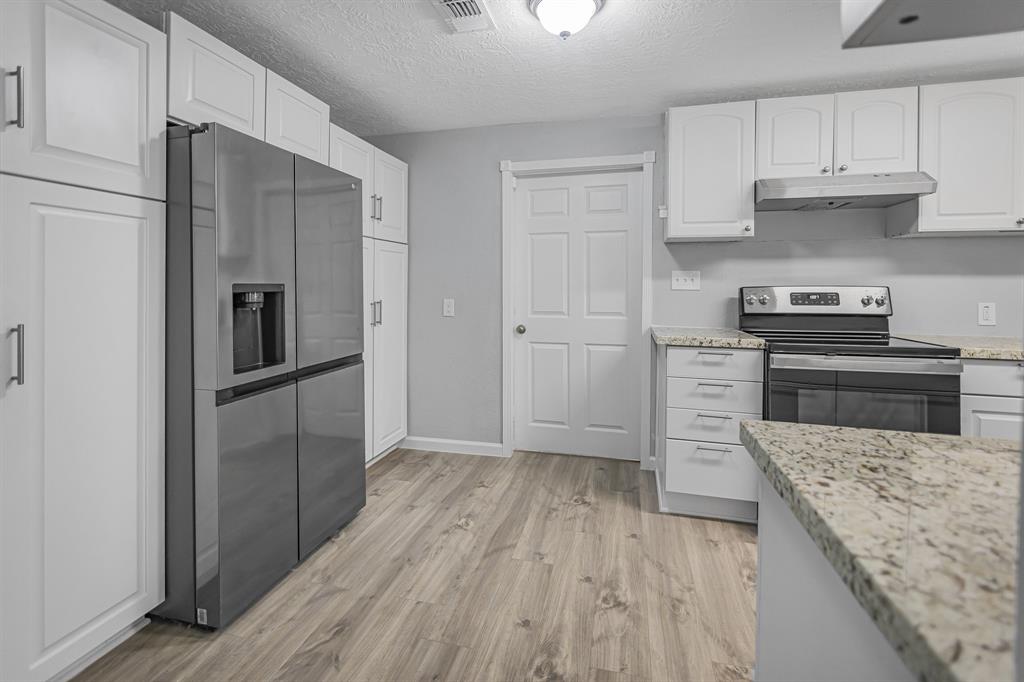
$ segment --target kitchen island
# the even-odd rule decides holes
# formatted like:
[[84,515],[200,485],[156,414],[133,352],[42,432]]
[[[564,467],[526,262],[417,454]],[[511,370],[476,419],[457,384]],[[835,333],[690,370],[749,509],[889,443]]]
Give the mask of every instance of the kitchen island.
[[773,422],[744,421],[740,437],[762,473],[759,485],[759,551],[757,653],[755,680],[823,680],[1013,680],[1013,645],[1015,628],[1019,446],[1011,441]]

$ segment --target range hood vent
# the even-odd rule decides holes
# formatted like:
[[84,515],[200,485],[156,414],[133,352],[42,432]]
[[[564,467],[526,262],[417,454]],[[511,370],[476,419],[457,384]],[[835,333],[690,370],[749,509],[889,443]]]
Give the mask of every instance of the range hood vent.
[[758,179],[755,184],[756,210],[831,210],[847,208],[882,208],[913,200],[936,191],[937,184],[934,178],[924,172],[899,172],[894,173],[767,179]]
[[449,28],[454,33],[461,33],[490,30],[494,29],[494,25],[483,0],[433,0],[434,7]]

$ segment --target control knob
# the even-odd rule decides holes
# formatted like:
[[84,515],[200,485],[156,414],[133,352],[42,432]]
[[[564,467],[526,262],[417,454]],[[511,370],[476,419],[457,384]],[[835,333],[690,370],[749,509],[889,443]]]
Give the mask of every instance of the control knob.
[[744,299],[747,305],[753,306],[757,301],[757,298],[752,294],[748,294]]
[[875,302],[878,307],[883,307],[886,303],[886,297],[883,295],[881,295],[875,298]]
[[763,294],[758,297],[758,302],[763,305],[767,305],[769,301],[769,296]]
[[865,295],[861,300],[861,301],[864,307],[869,306],[873,301],[874,303],[874,298],[870,295]]

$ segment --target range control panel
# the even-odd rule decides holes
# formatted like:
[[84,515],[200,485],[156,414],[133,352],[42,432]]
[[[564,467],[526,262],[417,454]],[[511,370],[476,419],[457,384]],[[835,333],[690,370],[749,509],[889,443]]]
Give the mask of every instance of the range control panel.
[[793,305],[808,306],[838,306],[840,303],[840,295],[836,292],[792,292],[790,295],[790,302]]
[[740,314],[838,315],[877,316],[889,316],[893,313],[888,286],[838,286],[832,287],[810,286],[788,286],[762,287],[742,287],[739,294]]

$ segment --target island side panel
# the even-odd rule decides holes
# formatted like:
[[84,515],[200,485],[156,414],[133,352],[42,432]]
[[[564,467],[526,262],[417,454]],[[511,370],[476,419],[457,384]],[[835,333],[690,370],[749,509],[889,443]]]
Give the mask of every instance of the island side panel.
[[762,473],[759,491],[756,664],[753,678],[757,682],[862,682],[866,680],[885,680],[895,682],[913,682],[913,676],[772,486]]

